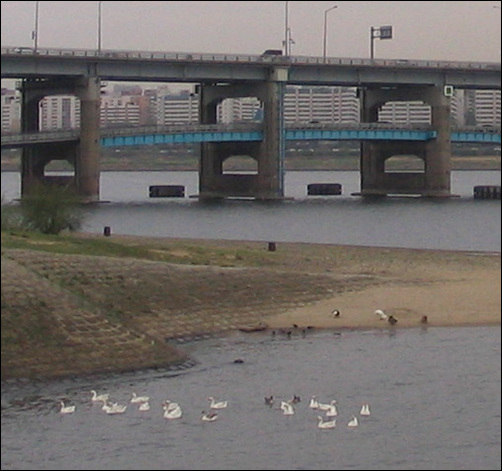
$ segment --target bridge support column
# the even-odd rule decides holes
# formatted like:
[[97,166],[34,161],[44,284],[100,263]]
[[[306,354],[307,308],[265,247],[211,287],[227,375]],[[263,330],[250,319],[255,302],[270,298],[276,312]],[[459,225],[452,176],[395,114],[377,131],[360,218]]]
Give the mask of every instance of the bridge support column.
[[75,175],[77,190],[80,195],[88,202],[94,202],[99,200],[100,190],[100,79],[97,76],[78,80],[76,91],[76,96],[80,98],[81,108],[81,120],[80,143],[75,164]]
[[[23,133],[38,132],[40,127],[40,102],[44,97],[54,95],[75,95],[81,100],[81,133],[79,145],[66,143],[36,144],[23,148],[21,163],[21,196],[29,194],[36,184],[55,182],[74,187],[85,201],[95,201],[99,199],[99,169],[100,147],[99,137],[100,117],[100,82],[98,78],[93,77],[82,79],[24,80],[21,90],[21,128]],[[45,175],[45,168],[52,160],[66,160],[75,167],[75,177],[57,178],[50,178]]]
[[[362,90],[361,111],[361,122],[366,123],[378,122],[378,112],[385,103],[392,101],[421,101],[431,106],[431,126],[436,132],[437,137],[429,141],[402,141],[396,142],[384,141],[362,142],[361,147],[361,161],[360,165],[361,179],[361,194],[365,196],[386,195],[390,193],[399,194],[418,194],[423,196],[440,197],[451,196],[451,115],[450,98],[445,96],[442,88],[430,86],[431,87],[420,87],[389,89],[368,89]],[[385,166],[386,160],[397,155],[414,155],[424,161],[424,173],[415,172],[399,173],[386,172]]]
[[[263,105],[263,142],[209,143],[202,144],[199,172],[199,195],[200,199],[235,197],[246,197],[265,200],[284,198],[284,177],[283,162],[285,150],[285,135],[283,119],[283,108],[284,82],[287,77],[287,70],[281,69],[285,75],[275,69],[271,71],[270,80],[260,83],[224,85],[216,85],[202,84],[201,89],[201,124],[217,124],[217,107],[225,98],[257,97]],[[224,173],[224,161],[234,155],[247,155],[256,160],[258,171],[254,174],[238,174]]]

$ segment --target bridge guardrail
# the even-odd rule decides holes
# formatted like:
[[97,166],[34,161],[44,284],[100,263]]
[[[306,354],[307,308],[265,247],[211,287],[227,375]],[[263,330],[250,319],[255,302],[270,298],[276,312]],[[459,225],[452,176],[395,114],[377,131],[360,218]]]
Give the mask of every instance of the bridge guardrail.
[[15,46],[6,46],[1,48],[1,55],[52,57],[93,58],[107,60],[145,60],[182,61],[259,63],[268,62],[284,65],[292,64],[301,65],[319,65],[389,67],[416,68],[467,69],[474,69],[501,70],[501,64],[490,62],[444,61],[437,61],[406,59],[378,59],[350,58],[306,56],[273,56],[238,54],[219,54],[184,52],[148,51],[105,50],[39,48],[35,50],[31,48]]

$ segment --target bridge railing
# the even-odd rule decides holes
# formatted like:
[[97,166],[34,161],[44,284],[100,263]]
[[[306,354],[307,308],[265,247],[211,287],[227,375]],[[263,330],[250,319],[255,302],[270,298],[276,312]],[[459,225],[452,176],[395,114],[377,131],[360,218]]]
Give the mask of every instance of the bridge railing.
[[294,64],[298,65],[347,66],[371,66],[413,68],[476,69],[501,70],[501,64],[490,62],[444,61],[435,61],[408,59],[373,59],[306,56],[258,55],[236,54],[219,54],[184,52],[110,50],[74,49],[38,48],[36,50],[30,47],[6,46],[1,48],[1,55],[52,57],[87,58],[95,58],[99,60],[133,60],[209,62],[240,63],[275,63],[279,65],[285,65]]
[[[208,125],[198,124],[191,124],[160,126],[154,125],[116,128],[112,127],[101,128],[101,137],[135,136],[144,135],[179,134],[242,132],[254,132],[263,130],[263,123],[233,123],[229,124],[212,124]],[[291,123],[286,126],[287,130],[365,131],[378,130],[409,131],[425,131],[434,129],[428,124],[418,125],[398,126],[387,123],[357,123]],[[30,133],[1,133],[1,146],[13,146],[41,142],[58,142],[79,140],[81,130],[77,128],[69,130],[53,130]],[[471,133],[491,135],[496,134],[501,135],[501,127],[474,127],[452,127],[452,133]]]

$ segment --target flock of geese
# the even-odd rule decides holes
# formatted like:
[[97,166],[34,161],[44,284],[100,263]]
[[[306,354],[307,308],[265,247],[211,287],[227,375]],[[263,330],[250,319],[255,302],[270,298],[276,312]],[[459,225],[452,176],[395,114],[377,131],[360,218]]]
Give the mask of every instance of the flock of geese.
[[[317,419],[317,426],[321,429],[332,429],[336,427],[336,419],[338,415],[337,404],[337,400],[332,400],[328,403],[319,402],[316,396],[312,396],[309,403],[309,408],[318,412]],[[91,390],[92,395],[91,400],[94,403],[100,403],[103,411],[109,415],[124,414],[129,405],[110,402],[110,393],[98,394],[95,390]],[[205,422],[213,422],[217,420],[219,416],[217,411],[228,408],[228,401],[218,401],[213,397],[209,397],[209,412],[202,411],[201,420]],[[180,419],[183,415],[183,411],[181,407],[178,403],[167,400],[162,401],[163,418],[170,420]],[[295,405],[302,401],[300,396],[295,395],[287,401],[280,401],[280,409],[285,416],[294,415],[296,411]],[[129,403],[137,405],[139,411],[150,411],[150,396],[139,396],[133,392]],[[76,405],[66,405],[64,401],[60,401],[60,414],[73,414],[76,410]],[[359,413],[360,417],[367,417],[371,415],[370,407],[368,403],[364,403]],[[359,426],[359,419],[354,414],[346,426],[353,428]],[[274,406],[274,395],[264,397],[265,404],[271,408]],[[324,416],[319,414],[324,411]]]
[[[109,393],[98,394],[95,390],[91,390],[91,401],[94,403],[101,403],[101,409],[108,415],[124,414],[129,405],[110,402],[110,397]],[[208,397],[210,412],[202,411],[201,421],[214,422],[218,417],[216,410],[223,409],[228,406],[228,401],[217,401],[212,397]],[[179,419],[184,415],[181,407],[178,403],[167,400],[163,400],[162,405],[164,418],[170,420]],[[136,404],[139,411],[150,411],[150,396],[138,396],[134,391],[130,400],[130,404]],[[76,410],[76,405],[66,405],[64,401],[60,401],[60,414],[73,414]]]

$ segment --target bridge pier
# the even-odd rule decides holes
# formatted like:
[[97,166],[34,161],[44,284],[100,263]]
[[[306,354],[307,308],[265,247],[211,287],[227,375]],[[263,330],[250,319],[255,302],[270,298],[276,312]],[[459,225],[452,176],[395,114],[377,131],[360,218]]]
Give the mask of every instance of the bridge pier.
[[[422,196],[437,197],[446,197],[451,196],[451,114],[450,97],[445,96],[442,88],[429,86],[427,87],[403,87],[391,89],[368,88],[361,91],[361,121],[365,123],[378,122],[378,111],[386,103],[390,101],[423,101],[431,106],[431,124],[437,135],[435,139],[426,142],[414,141],[399,141],[395,142],[383,141],[362,142],[361,147],[361,161],[360,165],[361,179],[361,195],[368,196],[395,194],[418,194]],[[413,155],[424,161],[424,172],[386,172],[386,161],[390,158],[398,155]]]
[[[22,84],[21,90],[21,126],[22,132],[27,133],[39,132],[40,114],[40,102],[44,97],[54,95],[76,95],[81,101],[81,134],[79,144],[64,143],[36,143],[23,147],[21,159],[21,196],[29,194],[37,185],[52,183],[64,184],[75,189],[87,202],[99,200],[99,167],[100,147],[99,138],[100,116],[100,87],[98,78],[81,79],[55,79],[51,80],[25,79]],[[74,177],[54,178],[45,175],[45,168],[52,160],[66,160],[75,168]]]
[[[217,124],[217,107],[225,98],[256,97],[261,101],[263,108],[263,142],[236,142],[206,143],[202,144],[199,172],[199,198],[204,199],[243,197],[265,200],[280,199],[284,197],[284,170],[285,136],[283,108],[284,83],[287,78],[287,68],[273,68],[270,72],[269,80],[259,83],[230,84],[228,85],[202,84],[200,102],[200,124]],[[247,155],[256,161],[256,173],[236,174],[224,172],[224,161],[235,155]]]

